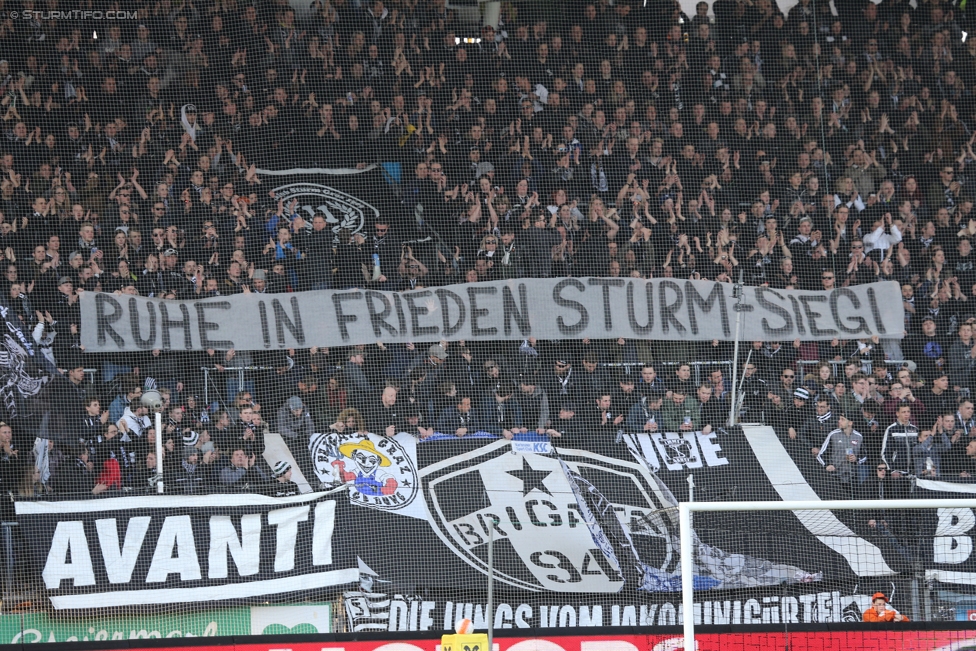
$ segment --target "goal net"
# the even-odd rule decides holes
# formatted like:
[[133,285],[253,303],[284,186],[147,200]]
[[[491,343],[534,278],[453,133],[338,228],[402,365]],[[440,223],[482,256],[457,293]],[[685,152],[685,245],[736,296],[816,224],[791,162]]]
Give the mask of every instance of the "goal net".
[[[893,497],[881,500],[762,502],[693,502],[679,504],[682,586],[682,616],[684,632],[683,648],[695,648],[695,626],[739,624],[778,624],[788,631],[792,624],[828,621],[857,622],[885,622],[932,621],[954,611],[954,604],[944,600],[952,591],[936,589],[937,581],[971,582],[973,574],[956,572],[950,576],[938,570],[923,570],[928,563],[955,564],[972,554],[971,538],[955,535],[972,527],[974,499],[901,499]],[[757,551],[771,558],[806,546],[782,532],[796,521],[819,533],[817,540],[841,557],[833,560],[847,563],[858,581],[857,596],[845,596],[843,590],[833,590],[814,595],[801,595],[784,580],[778,595],[775,590],[742,604],[703,598],[697,583],[699,576],[732,567],[748,567],[748,559],[725,557],[714,563],[712,548],[706,541],[731,541],[750,528],[771,532],[758,541]],[[778,648],[782,641],[769,639],[755,648]],[[755,577],[768,571],[768,567],[755,565],[749,569]],[[900,600],[893,596],[899,592],[907,592]]]

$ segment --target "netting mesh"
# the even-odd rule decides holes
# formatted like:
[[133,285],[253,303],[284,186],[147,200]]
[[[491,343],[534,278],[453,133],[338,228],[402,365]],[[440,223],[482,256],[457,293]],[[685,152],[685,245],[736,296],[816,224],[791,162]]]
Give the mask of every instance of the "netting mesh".
[[[890,511],[883,500],[976,495],[976,422],[971,394],[976,357],[974,163],[976,68],[973,10],[961,2],[773,0],[450,3],[440,0],[362,0],[85,3],[84,9],[23,0],[0,4],[0,287],[2,398],[0,481],[4,492],[0,642],[122,639],[159,636],[451,629],[461,617],[500,628],[674,625],[681,619],[677,503],[687,500],[880,500],[875,512],[695,514],[696,620],[703,624],[860,622],[877,591],[914,621],[963,620],[976,610],[973,510]],[[730,312],[738,281],[767,313]],[[748,333],[735,366],[731,332],[738,313]],[[555,314],[558,324],[536,337],[530,329]],[[635,288],[649,280],[644,307],[635,308]],[[587,287],[603,304],[576,302]]]

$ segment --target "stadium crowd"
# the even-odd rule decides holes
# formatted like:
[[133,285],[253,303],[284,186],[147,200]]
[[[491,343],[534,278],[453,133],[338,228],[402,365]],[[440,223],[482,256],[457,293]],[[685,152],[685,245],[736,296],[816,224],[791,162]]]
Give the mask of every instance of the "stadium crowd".
[[[138,19],[114,22],[95,39],[75,21],[0,19],[0,248],[5,302],[43,357],[57,367],[58,418],[41,432],[0,423],[0,477],[6,489],[24,495],[150,489],[158,462],[178,490],[295,491],[287,464],[271,468],[263,459],[265,432],[279,432],[310,479],[309,436],[324,431],[409,432],[421,438],[481,435],[559,437],[561,444],[609,450],[620,432],[724,431],[732,384],[728,366],[706,366],[698,376],[690,362],[731,360],[730,343],[614,340],[365,345],[342,349],[84,354],[80,341],[79,293],[97,291],[185,300],[220,295],[363,287],[396,291],[481,280],[567,276],[674,277],[821,290],[891,279],[900,283],[906,310],[905,339],[754,342],[744,367],[742,420],[773,424],[804,473],[849,496],[877,489],[879,478],[948,477],[962,482],[976,473],[976,424],[971,393],[976,355],[975,213],[976,41],[972,15],[943,0],[800,1],[783,14],[772,0],[716,0],[685,16],[676,0],[504,3],[499,25],[467,29],[443,0],[315,0],[304,17],[282,2],[133,0]],[[353,233],[276,197],[258,169],[308,166],[365,168],[378,162],[400,171],[396,205]],[[163,393],[165,459],[156,459],[153,427],[140,395],[150,388]],[[22,9],[43,11],[42,2],[22,0]],[[237,367],[254,367],[241,385]]]

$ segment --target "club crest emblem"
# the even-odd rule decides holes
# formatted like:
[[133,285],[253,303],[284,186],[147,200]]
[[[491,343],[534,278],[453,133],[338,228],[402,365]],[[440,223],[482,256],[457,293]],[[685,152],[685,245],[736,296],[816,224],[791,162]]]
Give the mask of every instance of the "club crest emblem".
[[[661,512],[667,501],[653,477],[637,464],[564,450],[561,459],[549,455],[512,453],[506,442],[498,442],[463,456],[456,465],[444,463],[422,470],[428,510],[437,532],[462,558],[482,571],[487,571],[486,552],[490,532],[496,546],[495,578],[524,589],[566,592],[618,592],[625,587],[647,585],[651,576],[669,576],[677,570],[676,527]],[[470,500],[457,499],[458,494],[478,497]]]
[[354,196],[328,186],[312,183],[293,183],[274,188],[275,197],[287,204],[294,199],[298,200],[297,212],[306,220],[311,221],[316,215],[323,215],[335,233],[345,229],[352,233],[360,232],[367,222],[371,222],[380,215],[378,209]]
[[417,472],[413,461],[399,442],[391,438],[369,434],[328,432],[314,435],[310,442],[310,451],[316,475],[321,483],[334,485],[351,484],[350,501],[357,504],[374,508],[393,511],[403,509],[412,503],[418,491]]

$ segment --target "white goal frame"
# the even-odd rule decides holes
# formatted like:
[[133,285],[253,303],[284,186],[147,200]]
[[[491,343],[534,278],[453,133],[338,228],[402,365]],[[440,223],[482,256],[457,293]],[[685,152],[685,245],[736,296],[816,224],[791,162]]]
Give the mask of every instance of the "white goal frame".
[[693,577],[694,568],[691,512],[732,512],[823,510],[872,510],[880,508],[893,509],[976,508],[976,499],[897,499],[893,500],[880,500],[780,501],[679,502],[679,520],[681,587],[682,591],[684,650],[695,651],[695,631]]

